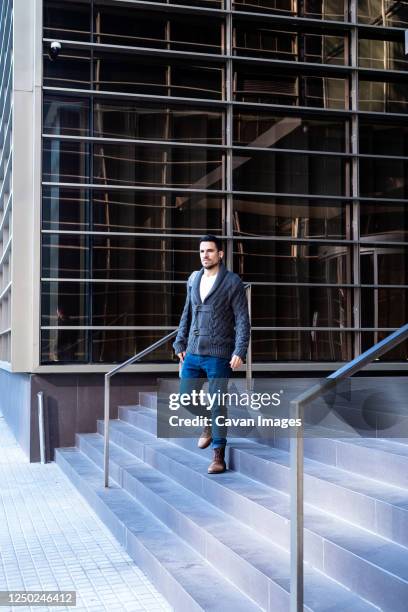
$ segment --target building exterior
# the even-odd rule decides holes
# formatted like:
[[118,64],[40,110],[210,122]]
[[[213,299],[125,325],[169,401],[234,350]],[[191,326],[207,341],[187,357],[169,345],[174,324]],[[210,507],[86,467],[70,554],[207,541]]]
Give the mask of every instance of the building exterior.
[[[374,0],[217,0],[137,1],[3,0],[1,11],[1,89],[0,354],[3,382],[20,407],[28,400],[32,412],[37,390],[53,388],[61,403],[70,389],[86,388],[89,407],[89,381],[176,328],[184,301],[186,277],[199,266],[197,237],[208,231],[224,237],[227,265],[252,285],[252,334],[254,370],[316,372],[335,369],[407,321],[408,276],[407,261],[408,76],[403,36],[408,22],[406,3]],[[177,369],[170,343],[133,368],[140,378]],[[408,354],[405,343],[370,368],[377,371],[405,370]],[[49,55],[53,40],[62,44],[57,57]],[[22,431],[22,417],[10,417],[16,431]]]

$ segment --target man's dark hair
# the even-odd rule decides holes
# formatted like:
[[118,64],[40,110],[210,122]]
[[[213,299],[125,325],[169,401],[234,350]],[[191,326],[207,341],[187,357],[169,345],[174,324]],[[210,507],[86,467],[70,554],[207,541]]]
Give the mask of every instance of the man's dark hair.
[[214,235],[208,234],[201,237],[199,242],[201,246],[202,241],[203,242],[214,242],[218,251],[222,251],[223,249],[222,243],[220,239]]

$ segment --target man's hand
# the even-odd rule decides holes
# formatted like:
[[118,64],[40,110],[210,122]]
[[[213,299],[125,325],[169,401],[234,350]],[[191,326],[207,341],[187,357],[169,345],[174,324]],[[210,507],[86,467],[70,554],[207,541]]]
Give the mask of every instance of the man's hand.
[[186,353],[186,351],[184,351],[177,354],[177,355],[181,363],[183,363]]
[[243,364],[243,360],[238,356],[237,355],[233,355],[229,364],[232,369],[237,369]]

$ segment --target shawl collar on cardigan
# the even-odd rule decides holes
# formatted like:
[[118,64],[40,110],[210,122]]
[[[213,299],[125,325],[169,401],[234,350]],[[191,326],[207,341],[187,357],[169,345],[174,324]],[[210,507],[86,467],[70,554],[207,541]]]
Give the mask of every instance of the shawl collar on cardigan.
[[[204,301],[205,301],[218,289],[222,282],[228,271],[224,264],[221,261],[219,268],[218,274],[214,284]],[[200,296],[200,283],[204,272],[204,268],[202,268],[195,277],[192,286],[196,299],[199,304],[203,303]]]

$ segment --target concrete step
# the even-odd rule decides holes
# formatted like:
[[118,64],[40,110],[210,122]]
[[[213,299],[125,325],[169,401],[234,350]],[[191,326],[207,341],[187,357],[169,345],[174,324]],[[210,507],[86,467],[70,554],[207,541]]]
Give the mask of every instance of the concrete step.
[[77,448],[65,448],[56,450],[56,462],[70,479],[133,559],[152,581],[177,612],[189,612],[237,610],[241,612],[256,612],[261,609],[240,590],[235,587],[210,565],[207,561],[147,510],[128,493],[113,483],[107,490],[103,485],[103,472]]
[[[198,552],[229,580],[238,586],[264,610],[287,610],[289,605],[289,594],[288,588],[290,572],[289,554],[273,544],[254,530],[235,520],[200,497],[135,457],[112,442],[110,448],[111,475],[120,485]],[[371,610],[375,609],[336,583],[305,565],[305,601],[307,609],[320,610]],[[103,466],[103,437],[96,434],[78,435],[79,448],[99,466]],[[317,597],[324,591],[324,598]]]
[[[356,437],[339,437],[330,430],[322,428],[316,429],[316,436],[304,438],[304,448],[305,456],[320,463],[334,466],[345,471],[401,488],[408,491],[408,444],[401,443],[405,439],[362,438]],[[146,409],[141,411],[139,419],[141,426],[153,433],[157,433],[156,417],[157,393],[149,391],[140,395],[141,406]],[[278,436],[273,444],[281,450],[288,451],[290,442],[288,437]],[[142,415],[153,418],[153,422],[149,422]],[[329,437],[324,437],[326,430]],[[269,446],[273,443],[269,442]]]
[[[234,471],[214,477],[205,473],[209,460],[196,453],[192,453],[168,442],[156,440],[155,436],[123,422],[111,422],[111,435],[113,440],[154,467],[238,520],[243,519],[261,534],[270,538],[274,543],[288,550],[289,544],[289,496]],[[305,511],[305,560],[329,576],[385,610],[402,610],[401,604],[408,596],[408,553],[407,549],[306,504]],[[144,410],[122,409],[121,416],[139,424],[138,413],[142,413],[144,424],[153,420]],[[103,424],[99,424],[100,432]]]

